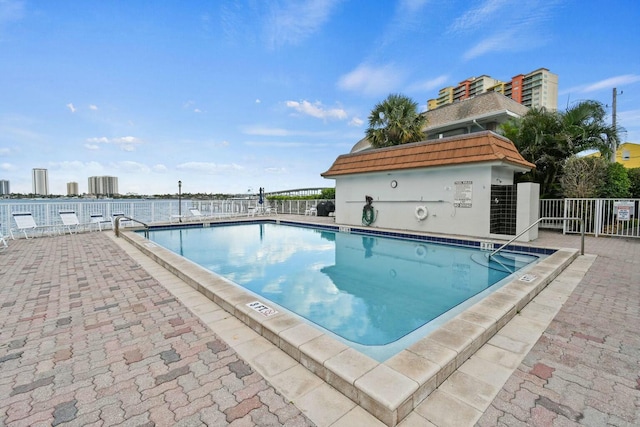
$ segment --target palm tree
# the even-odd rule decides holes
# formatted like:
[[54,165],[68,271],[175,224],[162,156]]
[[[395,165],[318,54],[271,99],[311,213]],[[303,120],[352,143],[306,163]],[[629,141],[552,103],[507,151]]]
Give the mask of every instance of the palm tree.
[[604,119],[606,114],[603,105],[596,101],[581,101],[564,112],[549,111],[543,108],[532,108],[520,119],[506,123],[501,128],[502,134],[512,140],[524,158],[536,165],[536,169],[522,176],[519,181],[532,181],[540,184],[540,197],[554,197],[559,195],[561,191],[559,180],[565,160],[587,149],[598,149],[605,157],[610,151],[611,142],[615,136],[615,131],[613,127],[605,123]]
[[402,144],[424,140],[426,136],[423,130],[426,124],[426,117],[418,112],[418,104],[411,99],[403,95],[397,94],[390,94],[385,100],[377,104],[369,115],[369,127],[366,131],[366,136],[374,148],[377,148]]

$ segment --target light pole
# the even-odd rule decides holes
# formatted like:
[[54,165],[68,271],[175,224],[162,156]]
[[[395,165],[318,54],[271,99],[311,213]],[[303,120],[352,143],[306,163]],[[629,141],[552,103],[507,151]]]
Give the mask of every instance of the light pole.
[[178,191],[179,209],[179,222],[182,222],[181,207],[181,189],[182,183],[180,179],[178,182]]

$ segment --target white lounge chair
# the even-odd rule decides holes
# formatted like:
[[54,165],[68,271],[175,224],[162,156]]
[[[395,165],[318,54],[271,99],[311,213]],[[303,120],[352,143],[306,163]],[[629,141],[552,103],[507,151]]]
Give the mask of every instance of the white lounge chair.
[[90,230],[93,226],[97,226],[98,231],[102,231],[103,226],[111,225],[111,221],[104,218],[104,215],[100,213],[94,213],[96,214],[91,214],[90,219]]
[[247,216],[249,216],[253,217],[257,215],[261,215],[264,214],[265,211],[263,206],[259,205],[254,207],[249,207],[247,211]]
[[[8,245],[4,236],[5,235],[0,234],[0,243],[2,243],[2,247],[0,247],[2,249],[7,248],[8,246]],[[1,231],[1,226],[0,229]]]
[[316,205],[305,210],[305,215],[313,216],[317,216],[317,209]]
[[189,208],[189,210],[191,214],[188,218],[188,220],[192,221],[196,221],[208,219],[214,219],[214,217],[206,215],[201,213],[198,208]]
[[[29,236],[27,233],[27,230],[32,230],[32,234],[35,234],[35,231],[39,229],[44,233],[45,230],[55,231],[55,227],[51,226],[38,226],[35,221],[33,217],[31,212],[16,212],[12,214],[19,232],[20,230],[28,240]],[[15,239],[12,230],[10,230],[11,238]]]
[[63,227],[71,234],[76,231],[77,234],[80,223],[75,211],[60,211],[59,214],[61,219],[63,223]]
[[[116,212],[118,213],[112,213],[112,217],[111,220],[113,229],[115,229],[117,217],[125,217],[125,214],[121,212]],[[133,224],[132,221],[122,218],[119,222],[120,228],[124,228]]]

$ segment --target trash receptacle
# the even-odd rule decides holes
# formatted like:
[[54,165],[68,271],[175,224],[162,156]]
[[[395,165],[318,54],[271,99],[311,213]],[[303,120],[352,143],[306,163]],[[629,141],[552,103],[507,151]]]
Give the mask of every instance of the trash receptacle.
[[335,212],[335,205],[333,202],[329,201],[322,201],[324,202],[319,202],[317,206],[317,215],[320,216],[329,216],[329,213],[334,212]]

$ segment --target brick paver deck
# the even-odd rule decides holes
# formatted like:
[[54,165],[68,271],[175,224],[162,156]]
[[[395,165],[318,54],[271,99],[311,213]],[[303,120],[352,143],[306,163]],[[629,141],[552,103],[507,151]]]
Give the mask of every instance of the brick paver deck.
[[[314,424],[284,398],[202,322],[102,232],[10,242],[10,249],[0,252],[0,426],[169,425],[263,426],[274,425],[308,426]],[[587,236],[586,253],[599,255],[537,343],[510,377],[476,425],[483,426],[640,425],[640,240]],[[536,245],[579,248],[579,237],[542,232]],[[410,417],[401,426],[429,425],[422,416]],[[357,427],[357,423],[337,422],[333,425]]]
[[201,426],[268,426],[309,426],[313,424],[282,396],[172,295],[126,254],[105,233],[87,233],[75,235],[11,241],[9,249],[0,252],[0,425],[13,426]]
[[[587,237],[585,252],[598,255],[590,269],[546,330],[478,422],[478,426],[566,426],[577,425],[600,426],[639,426],[640,420],[640,239]],[[553,246],[579,247],[578,237],[545,232],[537,243]]]

